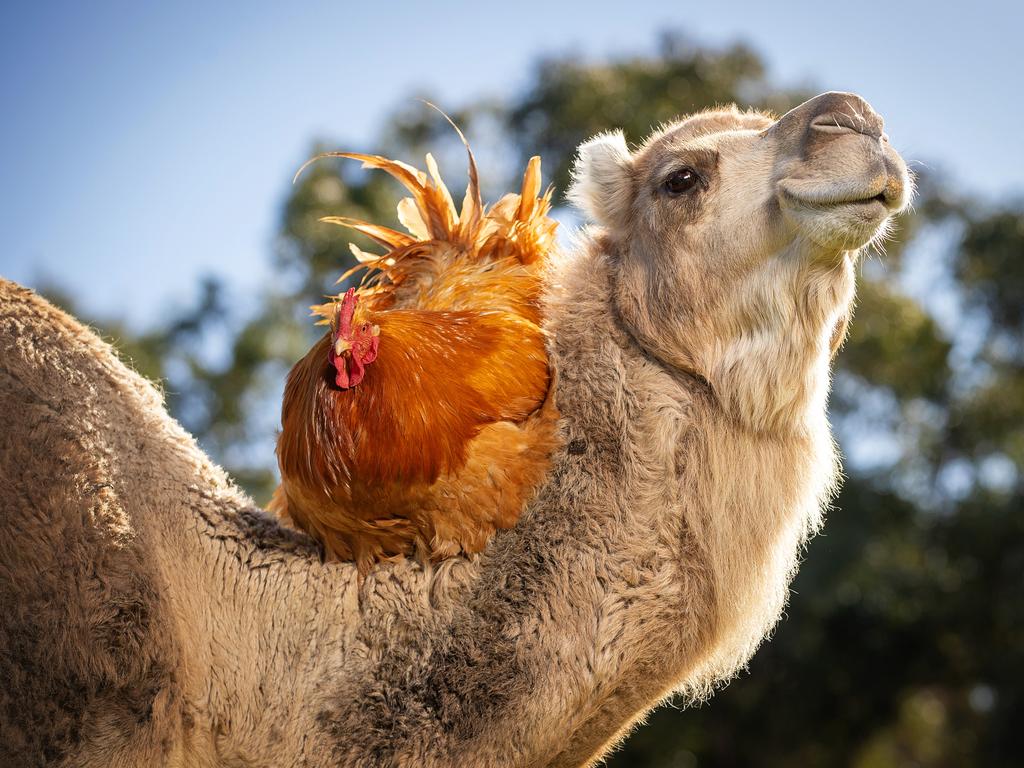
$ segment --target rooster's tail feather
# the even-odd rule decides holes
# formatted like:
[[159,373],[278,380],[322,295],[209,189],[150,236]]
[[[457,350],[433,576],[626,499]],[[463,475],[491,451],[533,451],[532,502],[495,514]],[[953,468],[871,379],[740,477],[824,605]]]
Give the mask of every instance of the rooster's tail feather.
[[[327,152],[316,157],[338,157],[357,160],[366,168],[382,170],[402,184],[412,195],[398,203],[398,218],[409,234],[369,222],[340,216],[326,217],[320,220],[359,231],[387,250],[382,255],[366,253],[354,245],[350,246],[358,263],[342,275],[340,282],[365,269],[359,293],[378,307],[388,304],[399,285],[437,271],[439,261],[441,271],[460,272],[458,262],[504,262],[518,274],[534,278],[554,245],[557,223],[549,217],[552,189],[541,192],[541,165],[539,156],[531,158],[525,171],[520,191],[506,195],[488,209],[482,203],[477,165],[472,152],[461,131],[456,127],[468,155],[468,185],[459,211],[456,206],[432,156],[426,155],[427,173],[405,163],[376,155],[346,152]],[[334,302],[313,307],[313,313],[325,318],[334,312]]]

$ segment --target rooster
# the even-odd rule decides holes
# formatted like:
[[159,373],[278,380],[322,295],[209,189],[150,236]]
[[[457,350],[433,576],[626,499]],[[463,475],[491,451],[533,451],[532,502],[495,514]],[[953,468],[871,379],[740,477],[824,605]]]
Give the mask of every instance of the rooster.
[[323,220],[359,231],[387,250],[378,256],[349,245],[360,264],[341,277],[366,268],[361,285],[312,310],[330,329],[293,368],[287,378],[277,450],[281,479],[270,508],[320,541],[329,557],[356,561],[362,575],[377,561],[412,555],[432,560],[481,551],[496,530],[511,527],[545,473],[557,442],[544,333],[541,328],[541,283],[557,225],[549,216],[551,189],[541,194],[540,158],[530,159],[518,194],[508,194],[488,210],[482,204],[476,163],[460,131],[468,155],[469,180],[461,211],[457,209],[431,155],[425,157],[429,175],[403,163],[372,155],[328,152],[389,173],[412,194],[398,204],[398,218],[410,234],[358,220],[332,216]]

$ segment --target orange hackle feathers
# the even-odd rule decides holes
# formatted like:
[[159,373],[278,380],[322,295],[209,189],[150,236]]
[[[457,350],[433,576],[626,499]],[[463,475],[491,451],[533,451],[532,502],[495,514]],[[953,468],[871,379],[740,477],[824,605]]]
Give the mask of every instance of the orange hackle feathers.
[[508,194],[488,210],[482,203],[475,160],[467,144],[469,183],[459,210],[429,154],[426,172],[380,156],[339,152],[326,155],[353,159],[390,174],[411,193],[398,204],[398,219],[410,234],[367,222],[340,217],[323,219],[361,232],[386,249],[381,255],[368,254],[352,246],[359,264],[341,278],[365,269],[360,287],[348,300],[349,323],[379,330],[378,344],[358,386],[339,388],[330,365],[338,331],[339,300],[313,307],[313,313],[332,328],[290,372],[286,386],[278,451],[282,482],[270,506],[321,541],[330,555],[357,561],[363,573],[377,560],[416,553],[434,559],[480,551],[497,529],[512,526],[546,472],[556,438],[545,339],[541,326],[541,282],[548,255],[555,246],[556,222],[549,218],[551,190],[541,194],[540,158],[530,159],[519,194]]

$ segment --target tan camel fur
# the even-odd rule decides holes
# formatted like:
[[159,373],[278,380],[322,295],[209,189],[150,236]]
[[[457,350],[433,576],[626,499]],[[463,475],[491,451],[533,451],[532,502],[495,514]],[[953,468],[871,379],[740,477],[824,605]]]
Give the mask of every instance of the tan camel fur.
[[665,695],[703,697],[745,663],[779,618],[802,543],[817,527],[836,484],[837,464],[825,412],[831,353],[842,340],[852,301],[856,255],[907,202],[911,187],[904,164],[886,142],[880,118],[857,95],[823,94],[778,119],[724,108],[667,126],[631,153],[618,133],[597,138],[581,147],[572,196],[595,223],[550,274],[547,321],[563,443],[547,480],[514,529],[499,533],[481,557],[426,566],[410,561],[378,565],[361,583],[352,564],[322,563],[314,544],[256,509],[165,412],[158,391],[119,362],[112,349],[72,318],[13,283],[0,288],[0,764],[99,766],[575,766],[593,763]]

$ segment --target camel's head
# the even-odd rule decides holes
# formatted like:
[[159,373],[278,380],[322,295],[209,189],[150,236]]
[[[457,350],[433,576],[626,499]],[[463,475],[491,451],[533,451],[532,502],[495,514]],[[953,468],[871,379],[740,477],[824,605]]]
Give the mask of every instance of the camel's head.
[[616,308],[640,344],[665,363],[705,378],[724,405],[756,428],[769,428],[801,417],[809,404],[824,404],[828,358],[843,339],[853,296],[853,263],[864,246],[885,235],[890,218],[907,206],[913,188],[905,164],[889,144],[881,119],[859,95],[826,92],[776,119],[761,113],[742,113],[734,107],[697,114],[659,130],[632,153],[619,132],[599,136],[581,146],[571,196],[603,229],[604,248],[611,256]]

